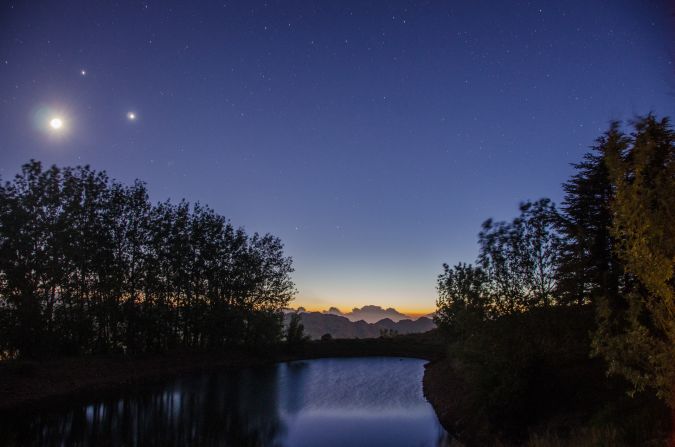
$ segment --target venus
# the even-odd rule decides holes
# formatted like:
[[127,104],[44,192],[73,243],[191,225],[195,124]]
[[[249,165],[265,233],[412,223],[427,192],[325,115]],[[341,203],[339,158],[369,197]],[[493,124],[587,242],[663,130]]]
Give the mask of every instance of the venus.
[[55,117],[51,119],[49,123],[50,127],[54,130],[59,130],[63,128],[63,124],[64,124],[62,119],[58,117]]

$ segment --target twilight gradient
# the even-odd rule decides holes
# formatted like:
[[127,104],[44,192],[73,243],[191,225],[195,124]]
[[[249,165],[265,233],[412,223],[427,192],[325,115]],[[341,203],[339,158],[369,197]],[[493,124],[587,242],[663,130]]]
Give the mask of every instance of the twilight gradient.
[[[206,203],[251,231],[271,232],[281,237],[295,260],[295,279],[300,293],[294,305],[311,309],[375,304],[411,313],[433,310],[436,278],[442,262],[472,261],[476,255],[476,233],[485,217],[511,218],[520,200],[545,196],[561,200],[560,184],[572,173],[569,163],[575,162],[612,119],[626,119],[651,111],[675,117],[673,51],[673,10],[668,1],[501,1],[441,2],[364,1],[266,2],[12,2],[0,4],[0,176],[8,180],[30,157],[61,165],[89,164],[126,183],[138,177],[148,182],[153,200],[185,199]],[[62,121],[59,130],[47,124],[56,117]]]

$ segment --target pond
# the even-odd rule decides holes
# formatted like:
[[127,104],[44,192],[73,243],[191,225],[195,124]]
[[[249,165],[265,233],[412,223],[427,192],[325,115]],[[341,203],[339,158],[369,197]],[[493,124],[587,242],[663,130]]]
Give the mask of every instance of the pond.
[[309,446],[443,446],[449,443],[448,437],[421,391],[425,360],[388,357],[366,357],[297,361],[247,369],[196,374],[90,401],[0,421],[0,445],[27,445],[69,446],[84,445],[165,446]]

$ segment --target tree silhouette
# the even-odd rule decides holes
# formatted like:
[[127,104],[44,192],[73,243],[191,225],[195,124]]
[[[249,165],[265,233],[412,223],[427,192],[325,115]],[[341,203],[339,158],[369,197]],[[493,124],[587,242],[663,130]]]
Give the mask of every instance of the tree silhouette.
[[295,312],[291,314],[286,333],[286,343],[290,349],[294,349],[298,347],[304,343],[309,340],[309,336],[304,333],[304,326],[301,317],[299,313]]
[[495,222],[490,219],[484,222],[479,237],[480,251],[478,262],[487,276],[492,302],[489,309],[499,314],[505,314],[526,310],[532,307],[552,304],[555,300],[553,293],[556,287],[555,275],[560,255],[560,238],[555,227],[558,217],[555,207],[548,199],[541,199],[535,202],[526,202],[520,205],[520,215],[511,222]]
[[40,162],[30,161],[13,180],[0,185],[0,331],[3,356],[35,356],[47,353],[88,353],[160,351],[177,347],[208,348],[240,344],[264,344],[277,342],[281,336],[281,311],[293,297],[295,290],[291,277],[292,260],[284,256],[282,241],[271,235],[248,235],[206,206],[186,202],[150,204],[145,185],[140,181],[126,187],[87,167],[42,169]]
[[562,211],[558,226],[563,238],[560,268],[558,272],[560,297],[564,300],[581,304],[595,302],[599,296],[609,297],[615,307],[622,306],[621,292],[623,275],[623,267],[614,251],[615,241],[610,232],[612,224],[612,212],[610,206],[614,196],[614,190],[605,161],[607,152],[614,150],[623,151],[628,143],[625,136],[621,133],[618,122],[613,122],[607,132],[597,140],[591,151],[584,155],[582,162],[573,165],[577,171],[563,186],[565,197],[561,207]]
[[437,309],[434,318],[436,324],[450,334],[464,338],[484,319],[495,314],[496,310],[488,292],[488,277],[480,267],[475,267],[469,264],[460,263],[451,268],[447,263],[443,265],[444,272],[438,277],[437,286],[438,295],[437,302]]

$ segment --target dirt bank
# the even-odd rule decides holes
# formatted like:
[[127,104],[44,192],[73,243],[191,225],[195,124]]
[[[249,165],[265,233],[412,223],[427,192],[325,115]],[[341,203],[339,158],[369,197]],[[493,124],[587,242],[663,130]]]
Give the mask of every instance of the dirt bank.
[[9,361],[0,363],[0,412],[18,409],[24,410],[43,405],[47,400],[54,401],[93,393],[106,392],[141,384],[145,382],[197,371],[218,368],[234,368],[267,363],[274,361],[267,357],[237,350],[231,350],[226,352],[176,352],[157,355],[129,358],[100,357],[78,358],[63,358],[41,361]]

